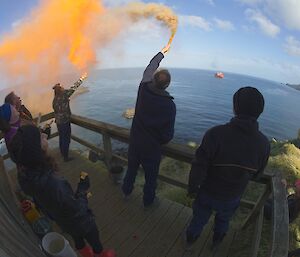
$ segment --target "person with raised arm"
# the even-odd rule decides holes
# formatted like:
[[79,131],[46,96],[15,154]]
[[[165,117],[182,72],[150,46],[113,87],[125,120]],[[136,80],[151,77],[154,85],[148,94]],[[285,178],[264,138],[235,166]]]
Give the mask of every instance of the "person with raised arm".
[[59,136],[59,146],[61,154],[65,162],[70,161],[74,158],[69,158],[69,147],[71,139],[71,111],[69,103],[71,97],[78,87],[82,84],[85,77],[81,77],[78,81],[76,81],[70,89],[66,89],[59,83],[55,84],[53,88],[54,92],[54,97],[52,105],[53,108]]
[[145,207],[151,206],[156,198],[155,194],[159,169],[161,158],[161,146],[168,143],[173,137],[176,112],[176,106],[172,99],[174,99],[166,90],[172,80],[169,71],[164,69],[158,70],[160,63],[170,48],[169,43],[163,50],[154,56],[145,70],[138,91],[137,99],[135,108],[135,112],[130,133],[130,139],[128,155],[128,169],[124,179],[122,189],[126,199],[131,194],[134,188],[135,179],[140,165],[144,168],[145,178],[143,202]]

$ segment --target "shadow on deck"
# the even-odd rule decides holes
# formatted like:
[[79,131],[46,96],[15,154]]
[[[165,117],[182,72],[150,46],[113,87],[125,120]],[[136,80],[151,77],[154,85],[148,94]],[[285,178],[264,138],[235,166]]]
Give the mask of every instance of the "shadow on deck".
[[235,231],[230,231],[222,244],[216,252],[210,251],[212,235],[212,221],[206,226],[201,236],[191,251],[185,251],[184,247],[182,234],[192,214],[192,210],[178,203],[165,199],[160,199],[160,203],[158,206],[145,210],[142,204],[142,192],[138,187],[127,202],[124,199],[120,187],[114,184],[110,179],[105,165],[99,162],[95,164],[85,159],[74,152],[71,154],[76,157],[72,162],[64,163],[55,151],[54,155],[59,163],[60,172],[72,185],[75,189],[79,178],[80,172],[83,171],[89,173],[91,184],[90,190],[93,195],[89,200],[89,206],[93,210],[100,232],[102,242],[106,248],[115,248],[118,257],[157,257],[168,256],[172,257],[181,256],[228,256],[228,252],[235,235]]

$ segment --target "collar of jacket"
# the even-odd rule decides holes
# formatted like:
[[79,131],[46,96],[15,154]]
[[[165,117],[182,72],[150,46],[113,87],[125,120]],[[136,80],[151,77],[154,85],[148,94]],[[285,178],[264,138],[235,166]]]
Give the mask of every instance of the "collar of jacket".
[[236,127],[237,127],[242,130],[249,133],[258,131],[259,129],[259,125],[256,119],[252,117],[248,116],[240,115],[239,116],[235,116],[235,117],[231,119],[230,124]]
[[160,96],[167,97],[173,99],[175,98],[171,96],[166,90],[159,89],[153,84],[155,83],[150,83],[147,85],[149,90],[153,93]]

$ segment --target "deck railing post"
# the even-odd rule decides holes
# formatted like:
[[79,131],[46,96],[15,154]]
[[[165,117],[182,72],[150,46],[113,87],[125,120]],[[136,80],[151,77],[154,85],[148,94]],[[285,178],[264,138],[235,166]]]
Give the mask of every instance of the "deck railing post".
[[112,151],[111,137],[105,132],[104,131],[102,135],[103,137],[104,153],[105,159],[105,163],[108,168],[108,170],[111,166],[112,154],[113,156]]
[[269,181],[266,185],[264,193],[260,196],[255,205],[246,219],[243,223],[241,227],[243,229],[247,228],[248,225],[254,221],[258,214],[263,209],[264,205],[269,197],[270,197],[272,191],[271,186],[271,181]]

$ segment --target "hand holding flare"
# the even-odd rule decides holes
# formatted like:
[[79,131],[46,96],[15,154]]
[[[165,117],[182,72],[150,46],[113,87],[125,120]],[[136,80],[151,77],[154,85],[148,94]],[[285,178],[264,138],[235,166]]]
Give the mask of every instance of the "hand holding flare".
[[92,194],[91,192],[87,192],[90,186],[90,182],[89,178],[88,173],[84,172],[81,172],[80,175],[80,180],[78,186],[78,191],[85,192],[87,193],[87,198],[89,198],[93,195]]

